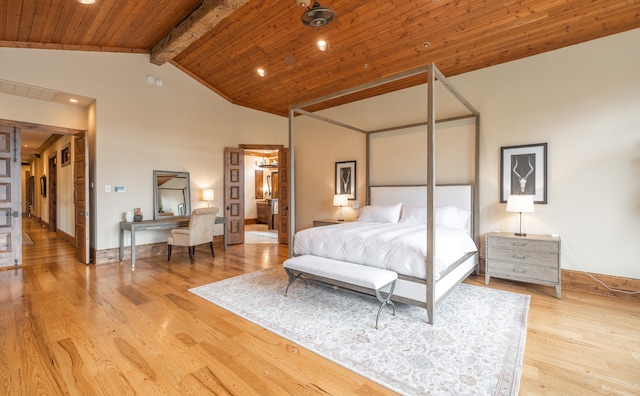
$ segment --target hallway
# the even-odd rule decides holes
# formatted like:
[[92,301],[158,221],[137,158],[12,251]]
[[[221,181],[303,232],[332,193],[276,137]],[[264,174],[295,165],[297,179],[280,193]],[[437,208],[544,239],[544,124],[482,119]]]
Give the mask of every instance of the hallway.
[[[45,264],[75,261],[75,256],[74,247],[69,244],[65,241],[57,238],[55,232],[50,232],[38,221],[32,217],[30,218],[23,216],[22,223],[23,232],[27,233],[33,241],[33,245],[23,245],[23,261],[21,267],[39,264]],[[13,269],[16,267],[9,267],[3,269]]]

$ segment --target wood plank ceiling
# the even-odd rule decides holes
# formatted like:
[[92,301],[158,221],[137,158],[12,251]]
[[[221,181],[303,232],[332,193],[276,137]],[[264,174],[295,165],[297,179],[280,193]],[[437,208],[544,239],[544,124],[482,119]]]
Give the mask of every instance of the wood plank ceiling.
[[[299,21],[303,10],[292,0],[142,0],[135,1],[98,0],[92,5],[79,4],[76,0],[9,0],[0,2],[0,46],[6,47],[149,53],[151,62],[158,64],[168,61],[233,103],[280,115],[287,115],[289,105],[304,102],[432,62],[448,77],[640,27],[640,0],[373,0],[369,1],[323,0],[322,5],[333,9],[336,16],[332,23],[314,28],[305,26]],[[403,88],[424,82],[414,78],[341,99],[332,105]],[[314,45],[319,38],[328,41],[330,48],[324,53]],[[257,67],[266,70],[265,78],[257,75]]]

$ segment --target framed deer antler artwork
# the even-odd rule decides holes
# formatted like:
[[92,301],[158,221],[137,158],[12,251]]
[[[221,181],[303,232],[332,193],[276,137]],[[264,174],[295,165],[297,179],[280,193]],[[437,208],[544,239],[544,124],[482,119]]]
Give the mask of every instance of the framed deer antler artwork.
[[526,145],[501,147],[500,184],[500,203],[506,203],[508,195],[533,195],[535,204],[547,204],[547,143]]

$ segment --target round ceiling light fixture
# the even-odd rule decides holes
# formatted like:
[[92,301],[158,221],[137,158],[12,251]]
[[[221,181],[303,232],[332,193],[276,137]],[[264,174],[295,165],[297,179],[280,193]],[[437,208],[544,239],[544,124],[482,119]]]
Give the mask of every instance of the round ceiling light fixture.
[[319,27],[327,24],[333,20],[335,16],[333,10],[327,7],[323,7],[316,1],[314,1],[312,6],[302,13],[301,20],[304,25],[312,27]]
[[316,44],[318,50],[325,52],[326,51],[329,49],[329,43],[324,40],[318,40]]

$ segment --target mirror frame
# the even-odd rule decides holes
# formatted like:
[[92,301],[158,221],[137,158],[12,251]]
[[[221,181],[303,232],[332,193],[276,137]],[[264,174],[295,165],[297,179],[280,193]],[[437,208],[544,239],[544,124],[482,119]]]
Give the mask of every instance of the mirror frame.
[[[188,217],[191,213],[190,190],[190,179],[189,172],[179,171],[171,171],[153,170],[153,182],[154,216],[155,220],[179,217]],[[160,208],[158,179],[166,176],[183,177],[186,179],[186,188],[183,190],[184,206],[185,204],[184,215],[179,214],[171,216],[161,215]]]

